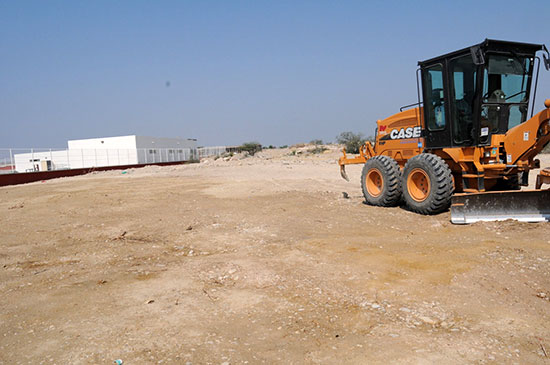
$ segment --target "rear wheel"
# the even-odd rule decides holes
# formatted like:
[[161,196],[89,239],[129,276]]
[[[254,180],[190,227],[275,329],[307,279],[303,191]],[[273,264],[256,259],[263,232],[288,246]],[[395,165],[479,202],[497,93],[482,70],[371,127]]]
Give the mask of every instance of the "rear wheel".
[[405,165],[402,176],[403,196],[407,205],[412,211],[423,214],[436,214],[445,211],[450,206],[451,198],[453,191],[453,183],[451,171],[449,167],[443,159],[436,155],[428,153],[423,153],[410,159]]
[[394,206],[398,204],[401,198],[401,179],[399,166],[395,160],[387,156],[375,156],[367,161],[364,166],[362,172],[361,183],[364,197],[366,202],[371,205],[380,206]]

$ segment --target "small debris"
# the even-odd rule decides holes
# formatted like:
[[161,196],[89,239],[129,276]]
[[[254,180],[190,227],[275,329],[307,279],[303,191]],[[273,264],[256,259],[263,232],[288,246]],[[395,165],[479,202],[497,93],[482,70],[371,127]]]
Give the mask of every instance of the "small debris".
[[186,229],[187,231],[191,231],[193,228],[190,224]]
[[125,231],[118,236],[113,239],[114,240],[124,240],[127,233],[127,231]]
[[155,302],[155,300],[150,299],[152,300],[147,301],[147,304],[151,304]]
[[541,343],[540,342],[540,346],[542,350],[545,357],[548,358],[548,355],[544,345]]
[[119,359],[118,359],[114,361],[114,364],[118,365],[122,365],[123,364],[123,360]]
[[536,296],[543,299],[547,297],[547,294],[544,292],[538,292]]
[[348,199],[350,198],[348,193],[346,192],[342,192],[343,196],[343,198]]
[[107,283],[107,280],[100,280],[96,283],[99,285],[102,285]]
[[207,296],[211,301],[215,301],[212,297],[205,288],[204,290],[203,288],[203,293],[207,295]]
[[24,203],[21,203],[17,204],[8,208],[8,210],[17,209],[23,208],[24,207]]

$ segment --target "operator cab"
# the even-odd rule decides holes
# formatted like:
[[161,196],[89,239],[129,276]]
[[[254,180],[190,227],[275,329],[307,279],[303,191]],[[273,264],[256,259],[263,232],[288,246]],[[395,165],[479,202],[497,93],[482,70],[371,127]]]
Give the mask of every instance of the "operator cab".
[[[536,85],[540,60],[535,54],[539,51],[546,51],[543,61],[546,68],[550,68],[549,52],[544,45],[491,40],[487,39],[480,44],[424,61],[419,62],[422,84],[422,94],[425,125],[426,148],[458,147],[480,146],[491,144],[491,134],[504,134],[510,129],[528,120],[529,101],[536,97]],[[532,94],[533,72],[536,68],[536,75]]]

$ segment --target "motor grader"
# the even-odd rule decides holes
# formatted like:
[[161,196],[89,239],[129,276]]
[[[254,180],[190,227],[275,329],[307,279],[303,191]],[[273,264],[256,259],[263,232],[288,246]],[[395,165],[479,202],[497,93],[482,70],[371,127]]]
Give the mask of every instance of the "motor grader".
[[345,169],[348,164],[364,164],[361,176],[361,184],[366,203],[378,206],[393,206],[403,203],[412,211],[423,214],[437,214],[451,208],[451,222],[461,224],[479,221],[514,219],[524,221],[537,221],[550,220],[550,190],[540,190],[540,184],[550,181],[550,170],[543,169],[537,180],[537,189],[520,191],[521,186],[528,186],[529,170],[541,167],[536,157],[550,140],[550,98],[544,102],[545,109],[533,115],[540,62],[550,71],[550,55],[545,45],[485,39],[482,43],[418,63],[417,78],[418,102],[401,108],[400,112],[377,122],[374,145],[368,142],[361,146],[358,156],[348,157],[345,150],[339,161],[342,177],[349,181]]

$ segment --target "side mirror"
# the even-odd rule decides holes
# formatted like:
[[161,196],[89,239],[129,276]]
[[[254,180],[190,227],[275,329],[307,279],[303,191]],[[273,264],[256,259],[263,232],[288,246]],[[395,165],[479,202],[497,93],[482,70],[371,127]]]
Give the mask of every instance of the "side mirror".
[[543,46],[542,44],[542,50],[546,52],[546,54],[543,53],[543,63],[547,71],[549,71],[550,69],[550,53],[544,44]]
[[481,65],[485,64],[484,54],[483,53],[481,49],[478,44],[478,46],[474,46],[470,48],[470,51],[474,65]]
[[543,62],[546,69],[548,72],[550,69],[550,58],[546,55],[543,54]]

